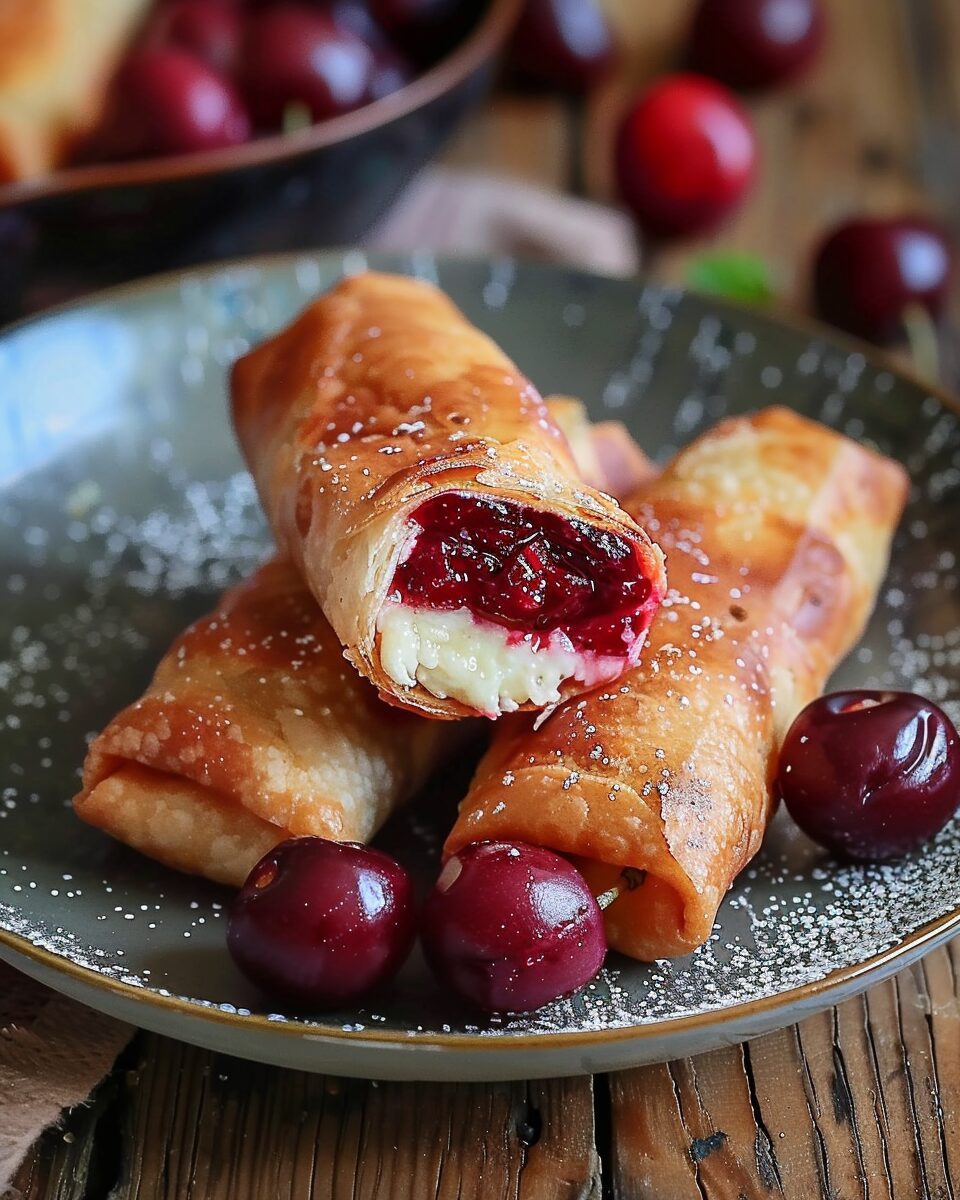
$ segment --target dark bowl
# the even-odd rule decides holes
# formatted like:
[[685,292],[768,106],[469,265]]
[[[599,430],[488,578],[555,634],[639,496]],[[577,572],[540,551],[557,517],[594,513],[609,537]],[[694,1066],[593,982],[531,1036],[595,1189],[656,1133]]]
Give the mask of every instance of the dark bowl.
[[120,281],[153,270],[253,252],[354,243],[364,236],[454,129],[467,110],[489,90],[497,58],[518,17],[523,0],[483,0],[471,32],[452,52],[397,92],[349,114],[291,133],[262,137],[238,147],[175,157],[70,167],[35,179],[0,186],[0,322],[104,283]]

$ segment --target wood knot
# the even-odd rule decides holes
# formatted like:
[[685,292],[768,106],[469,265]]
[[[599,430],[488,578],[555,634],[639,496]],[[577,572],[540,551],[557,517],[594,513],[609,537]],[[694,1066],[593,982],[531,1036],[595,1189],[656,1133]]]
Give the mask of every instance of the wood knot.
[[517,1136],[521,1144],[527,1148],[534,1146],[539,1140],[542,1130],[542,1118],[538,1109],[528,1104],[525,1114],[517,1120],[516,1129]]
[[690,1146],[690,1155],[695,1163],[699,1163],[721,1148],[727,1140],[727,1134],[722,1131],[717,1131],[705,1137],[692,1139]]

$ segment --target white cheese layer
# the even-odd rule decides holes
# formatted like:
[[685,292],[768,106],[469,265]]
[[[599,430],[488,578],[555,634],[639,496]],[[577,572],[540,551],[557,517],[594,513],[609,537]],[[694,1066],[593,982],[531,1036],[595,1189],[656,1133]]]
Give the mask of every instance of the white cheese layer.
[[416,608],[389,601],[382,609],[378,620],[381,664],[388,675],[401,686],[411,687],[418,683],[439,699],[452,698],[488,716],[515,711],[529,701],[540,707],[558,702],[560,685],[572,675],[582,679],[586,669],[608,676],[616,671],[603,671],[602,660],[576,652],[563,634],[555,631],[548,639],[528,637],[518,641],[503,627],[478,620],[466,609],[448,611]]

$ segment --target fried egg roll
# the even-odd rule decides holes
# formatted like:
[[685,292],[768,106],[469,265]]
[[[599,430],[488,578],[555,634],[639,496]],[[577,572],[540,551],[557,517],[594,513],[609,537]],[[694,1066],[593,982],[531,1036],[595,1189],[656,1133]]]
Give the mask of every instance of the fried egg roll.
[[341,841],[367,842],[402,801],[414,793],[444,756],[459,745],[460,730],[382,704],[373,687],[344,660],[341,646],[291,562],[275,559],[225,595],[217,609],[191,626],[168,649],[143,697],[122,711],[91,744],[84,766],[83,789],[73,802],[80,818],[167,865],[238,886],[258,859],[276,843],[290,836],[314,835]]
[[566,439],[534,386],[491,340],[474,328],[438,289],[417,280],[370,273],[347,279],[307,308],[292,325],[238,361],[232,375],[233,421],[277,540],[297,565],[353,664],[393,704],[436,717],[451,718],[537,709],[616,678],[635,663],[665,588],[662,554],[612,497],[583,483]]
[[798,711],[820,692],[833,669],[860,637],[885,572],[891,539],[906,498],[907,479],[901,466],[839,434],[780,407],[747,418],[727,420],[689,446],[627,505],[667,552],[670,588],[652,627],[642,662],[613,685],[564,702],[539,723],[522,714],[502,722],[468,792],[445,848],[448,857],[466,844],[485,839],[522,840],[572,856],[596,892],[619,891],[605,913],[609,944],[635,959],[652,960],[686,954],[706,941],[730,883],[758,850],[775,804],[771,788],[780,741]]

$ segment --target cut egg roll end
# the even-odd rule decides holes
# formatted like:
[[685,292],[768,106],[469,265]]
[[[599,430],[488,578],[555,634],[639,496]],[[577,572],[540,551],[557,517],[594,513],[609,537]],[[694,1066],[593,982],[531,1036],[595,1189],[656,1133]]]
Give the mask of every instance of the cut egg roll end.
[[411,278],[370,273],[348,278],[312,304],[292,325],[239,360],[232,374],[233,420],[277,540],[296,562],[355,667],[398,704],[437,718],[539,709],[623,673],[661,598],[665,585],[662,553],[616,500],[580,479],[570,443],[534,386],[487,336],[474,329],[440,290]]

